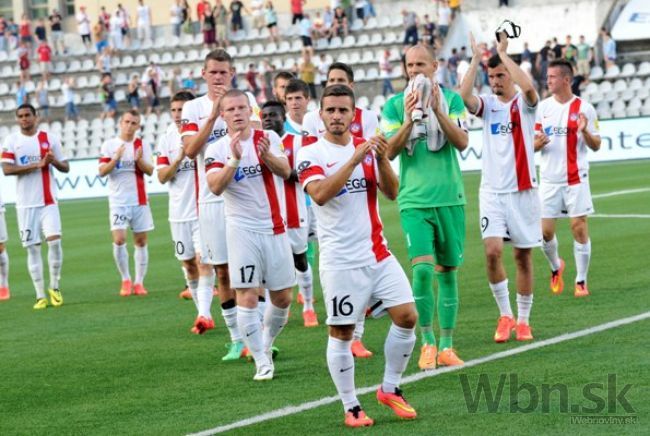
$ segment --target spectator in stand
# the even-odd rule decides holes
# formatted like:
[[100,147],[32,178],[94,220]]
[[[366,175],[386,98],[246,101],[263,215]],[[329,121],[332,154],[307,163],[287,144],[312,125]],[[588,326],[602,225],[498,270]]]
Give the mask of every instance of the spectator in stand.
[[553,59],[558,59],[562,58],[563,48],[565,48],[561,45],[556,37],[553,37],[552,42]]
[[299,67],[299,75],[300,79],[304,81],[309,86],[310,95],[312,99],[316,99],[315,81],[317,68],[313,63],[311,59],[311,55],[309,51],[305,51],[307,52],[303,52],[302,61]]
[[112,51],[109,46],[105,46],[100,54],[97,59],[97,68],[100,73],[111,73],[112,63]]
[[565,41],[565,45],[563,48],[563,57],[572,64],[576,64],[577,58],[577,47],[572,43],[571,36],[567,34]]
[[461,11],[461,0],[449,0],[448,3],[451,10],[451,20],[453,21],[456,17]]
[[523,50],[521,56],[522,61],[525,59],[532,60],[533,56],[532,57],[532,52],[530,51],[528,42],[524,42]]
[[41,79],[38,84],[36,90],[36,97],[37,103],[39,110],[39,118],[46,123],[50,123],[50,109],[49,100],[48,85],[46,79]]
[[314,19],[312,21],[312,34],[316,43],[320,39],[324,37],[328,38],[329,29],[326,28],[324,21],[321,15],[320,11],[316,11]]
[[243,23],[242,12],[244,11],[249,14],[248,10],[240,0],[233,0],[230,4],[231,24],[232,32],[235,33],[239,31],[244,29]]
[[117,10],[121,14],[119,14],[122,19],[121,29],[123,38],[123,44],[124,48],[129,48],[131,40],[130,34],[131,20],[130,16],[128,12],[122,5],[123,4],[118,4]]
[[9,18],[7,25],[7,29],[4,35],[8,35],[8,45],[9,49],[17,49],[19,45],[19,35],[18,37],[19,32],[17,23],[15,23],[13,18]]
[[451,20],[451,15],[452,13],[448,1],[443,1],[441,5],[439,6],[438,11],[438,23],[439,35],[442,40],[446,38]]
[[145,94],[146,92],[148,106],[147,107],[146,114],[149,115],[154,111],[158,116],[160,113],[160,104],[159,93],[161,76],[157,74],[157,71],[151,68],[148,72],[148,79],[145,84]]
[[351,0],[341,0],[339,4],[339,5],[344,11],[349,23],[352,23],[354,20],[354,12],[353,1]]
[[65,116],[66,120],[72,120],[76,121],[78,117],[78,112],[75,101],[76,96],[74,89],[74,79],[71,77],[66,77],[63,82],[61,89],[63,100],[65,104]]
[[310,57],[312,57],[314,52],[312,36],[313,32],[312,23],[309,14],[304,14],[302,18],[299,23],[299,30],[302,43],[302,53],[309,53]]
[[208,7],[204,11],[203,19],[202,23],[202,27],[204,46],[209,49],[215,48],[216,40],[216,35],[215,10]]
[[617,58],[616,43],[612,38],[610,32],[603,27],[600,32],[602,40],[602,50],[606,69],[607,69],[615,65],[616,59]]
[[123,50],[124,46],[123,38],[123,34],[121,26],[123,20],[121,16],[121,11],[117,9],[110,19],[109,44],[112,49],[116,51],[119,50]]
[[151,10],[149,6],[144,4],[144,0],[138,0],[137,15],[137,33],[138,39],[142,42],[147,41],[151,41],[152,37],[152,33],[151,26],[152,25]]
[[203,23],[206,11],[212,11],[211,3],[207,0],[200,0],[197,4],[196,11],[197,9],[197,18],[199,27],[198,30],[202,32],[202,23]]
[[460,60],[457,49],[453,48],[451,51],[451,55],[448,59],[447,65],[448,65],[450,84],[453,89],[458,85],[457,77],[457,71]]
[[181,33],[181,28],[183,20],[183,13],[182,15],[183,8],[180,0],[175,0],[174,4],[170,8],[170,23],[172,27],[173,36],[180,37]]
[[580,98],[583,83],[588,84],[590,80],[586,76],[580,73],[574,64],[573,69],[574,74],[571,85],[572,93]]
[[99,21],[96,22],[92,29],[93,37],[96,46],[97,56],[101,55],[104,49],[104,48],[108,46],[108,42],[106,36],[105,28],[103,24]]
[[390,94],[394,94],[394,90],[392,84],[392,74],[393,68],[390,61],[390,49],[385,49],[382,54],[379,60],[379,64],[380,78],[382,78],[382,95],[385,97]]
[[364,26],[368,18],[366,15],[367,0],[356,0],[354,3],[355,10],[356,14],[356,18],[363,20],[364,24]]
[[66,54],[66,49],[64,43],[64,34],[62,28],[62,17],[57,9],[53,9],[52,14],[48,18],[50,23],[51,37],[51,43],[56,55],[62,54]]
[[161,68],[155,62],[151,61],[147,67],[146,67],[142,76],[142,83],[145,84],[152,79],[156,82],[156,86],[159,90],[164,74]]
[[182,86],[184,91],[189,91],[195,94],[197,94],[196,93],[198,89],[197,85],[193,77],[193,70],[190,69],[187,77],[183,79],[182,84]]
[[104,25],[105,31],[108,32],[110,31],[110,20],[111,16],[106,10],[105,6],[101,6],[99,16],[98,18],[100,22]]
[[34,34],[36,35],[37,42],[46,41],[47,41],[47,32],[44,19],[40,18],[37,22],[37,24],[34,30]]
[[6,33],[7,31],[7,23],[3,15],[0,14],[0,51],[6,51],[8,46],[7,41]]
[[327,74],[329,70],[331,63],[327,61],[327,57],[326,57],[325,53],[320,53],[319,60],[317,70],[317,75],[316,82],[320,84],[322,88],[326,88],[327,78]]
[[435,47],[435,39],[436,25],[431,20],[429,15],[425,13],[423,20],[422,28],[423,30],[423,42],[431,47]]
[[332,32],[335,35],[341,37],[347,37],[348,33],[348,20],[347,16],[342,7],[338,6],[335,10],[334,14],[334,18]]
[[23,14],[19,26],[19,31],[20,41],[25,44],[27,48],[30,52],[32,51],[34,42],[32,32],[32,26],[31,21],[28,17],[27,14]]
[[268,60],[262,60],[262,69],[260,73],[262,85],[261,86],[261,96],[265,102],[273,99],[272,90],[272,81],[275,74],[276,69],[274,65],[270,64]]
[[306,2],[306,0],[291,0],[292,23],[292,25],[296,25],[295,24],[300,22],[303,18],[303,6]]
[[213,16],[215,17],[216,31],[216,41],[219,46],[225,48],[228,44],[228,10],[224,4],[223,6],[222,0],[216,0],[215,7],[213,11]]
[[247,84],[247,90],[257,99],[260,89],[258,82],[258,73],[256,67],[254,63],[250,63],[248,66],[248,70],[245,75],[245,79]]
[[111,73],[104,73],[102,75],[100,93],[100,99],[103,103],[103,110],[101,114],[101,119],[104,119],[108,117],[113,118],[115,117],[117,109],[117,104],[114,93],[115,93],[114,85],[112,79]]
[[436,71],[436,81],[442,86],[447,88],[451,88],[449,77],[449,72],[445,58],[438,58],[438,67]]
[[577,47],[577,73],[585,77],[588,77],[590,72],[590,65],[592,58],[592,50],[589,44],[586,43],[584,35],[580,35],[579,40]]
[[402,12],[404,29],[405,33],[403,45],[406,46],[410,45],[411,46],[418,44],[419,39],[418,34],[418,19],[416,14],[412,11],[407,11],[405,8]]
[[24,83],[30,79],[30,72],[29,72],[31,64],[30,61],[30,51],[27,46],[25,42],[20,42],[17,50],[17,54],[18,64],[20,72],[20,80]]
[[376,13],[373,2],[375,0],[366,0],[365,10],[364,14],[365,18],[376,17]]
[[182,0],[181,7],[181,26],[184,32],[188,34],[192,34],[193,32],[191,17],[191,9],[188,0]]
[[270,41],[278,43],[279,39],[277,24],[277,14],[274,8],[272,1],[267,1],[265,6],[264,13],[265,21],[267,29],[268,27]]
[[251,0],[250,5],[251,9],[252,21],[253,27],[260,30],[265,26],[264,7],[264,0]]
[[539,77],[538,81],[541,86],[546,86],[547,71],[549,62],[552,60],[553,55],[553,51],[551,45],[551,41],[547,40],[542,48],[538,53],[536,63],[536,68],[539,72]]
[[332,7],[326,5],[323,14],[323,18],[324,28],[328,31],[330,35],[327,39],[331,38],[333,25],[334,23],[334,13]]
[[140,110],[140,96],[139,92],[140,86],[140,79],[138,74],[133,74],[127,86],[127,101],[130,105],[131,109]]
[[503,6],[507,7],[509,6],[508,2],[509,4],[508,0],[499,0],[499,7],[503,7]]
[[20,80],[16,82],[16,106],[18,107],[24,104],[29,103],[29,97],[27,91],[26,92],[25,82]]
[[88,48],[91,44],[91,25],[90,20],[86,12],[85,6],[80,6],[76,18],[78,28],[78,32],[82,39],[83,44]]
[[45,81],[49,80],[52,62],[52,50],[46,40],[42,40],[37,48],[37,52],[41,76]]

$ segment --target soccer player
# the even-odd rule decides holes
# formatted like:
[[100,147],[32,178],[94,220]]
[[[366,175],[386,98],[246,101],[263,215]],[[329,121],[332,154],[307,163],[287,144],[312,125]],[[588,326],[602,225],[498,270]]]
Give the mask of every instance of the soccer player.
[[535,140],[535,150],[541,150],[540,175],[540,195],[542,203],[542,213],[543,251],[551,267],[550,287],[553,294],[559,295],[564,289],[563,274],[565,263],[558,255],[558,243],[555,233],[556,218],[569,217],[571,231],[574,238],[574,255],[577,273],[575,281],[574,297],[583,297],[589,295],[587,284],[587,276],[591,252],[591,243],[588,232],[587,216],[594,213],[588,177],[589,166],[587,158],[588,149],[595,151],[599,150],[601,143],[596,112],[592,105],[573,94],[571,88],[573,71],[571,63],[562,59],[551,61],[548,68],[547,83],[551,96],[541,102],[537,111],[535,129],[537,133]]
[[309,101],[309,89],[307,84],[303,81],[299,79],[291,79],[287,84],[284,91],[284,103],[286,111],[286,120],[284,124],[284,131],[295,136],[306,136],[307,132],[302,128],[304,117],[307,112],[307,108]]
[[[152,155],[151,148],[135,135],[140,128],[141,117],[138,111],[133,109],[124,113],[120,118],[118,136],[103,143],[100,150],[99,167],[99,176],[108,176],[109,196],[109,217],[113,243],[113,255],[122,280],[120,295],[126,298],[132,294],[143,296],[148,293],[144,286],[144,281],[148,266],[147,232],[155,229],[146,191],[145,174],[150,176],[153,172]],[[133,233],[135,269],[135,278],[132,283],[129,269],[129,256],[126,244],[126,232],[129,227]]]
[[[533,340],[529,320],[533,299],[533,279],[532,248],[541,246],[541,215],[534,161],[534,124],[539,98],[529,77],[507,54],[508,39],[503,32],[497,45],[497,54],[488,59],[488,78],[493,95],[472,96],[472,90],[481,56],[478,46],[470,34],[473,57],[468,71],[461,85],[461,94],[468,110],[483,120],[482,174],[479,194],[480,222],[487,264],[487,273],[489,284],[500,312],[494,339],[497,343],[508,342],[514,329],[518,341]],[[516,267],[517,307],[517,323],[514,319],[509,298],[508,282],[502,259],[504,240],[512,243]]]
[[0,197],[0,301],[10,299],[10,293],[8,285],[9,261],[5,243],[7,242],[8,238],[5,217],[4,213],[5,211],[4,204]]
[[290,80],[295,79],[295,75],[289,72],[285,71],[281,71],[274,75],[272,92],[276,100],[285,105],[285,91],[286,87]]
[[[199,282],[197,293],[200,314],[195,321],[194,327],[201,333],[215,326],[210,310],[212,301],[215,271],[218,281],[218,289],[223,317],[231,338],[224,360],[236,360],[242,356],[243,350],[242,338],[237,327],[237,311],[234,291],[231,287],[228,271],[228,260],[225,216],[223,198],[213,194],[207,186],[204,155],[206,148],[226,134],[226,123],[220,116],[219,107],[220,98],[229,90],[235,72],[231,56],[224,49],[216,49],[206,55],[201,75],[208,85],[208,93],[183,105],[182,119],[183,126],[181,134],[186,155],[192,159],[196,158],[199,181],[199,230],[201,242],[201,262],[199,266]],[[258,109],[253,96],[247,93],[252,107],[251,120],[259,127]]]
[[[29,104],[22,104],[15,111],[20,130],[7,136],[4,141],[2,155],[2,166],[4,174],[17,176],[16,209],[21,242],[27,250],[28,270],[35,288],[37,301],[33,308],[37,310],[44,309],[49,305],[44,289],[43,266],[41,255],[41,233],[45,236],[48,246],[48,262],[50,278],[48,291],[51,306],[58,307],[63,304],[63,299],[59,286],[63,257],[61,242],[61,220],[56,198],[56,186],[52,169],[65,173],[69,172],[69,164],[64,156],[59,138],[46,131],[37,129],[37,117],[35,108]],[[6,251],[0,257],[0,265],[7,274]],[[4,284],[6,288],[6,276],[3,276]]]
[[416,342],[414,331],[417,316],[413,303],[413,297],[408,280],[395,257],[388,250],[378,209],[378,188],[388,199],[395,200],[399,183],[387,158],[387,142],[380,136],[366,139],[352,137],[349,127],[355,116],[354,94],[348,86],[334,85],[326,88],[321,99],[321,115],[326,128],[325,135],[317,143],[301,149],[298,155],[301,183],[316,204],[320,249],[320,272],[328,318],[329,334],[327,353],[328,369],[344,405],[346,425],[351,427],[370,426],[374,421],[364,413],[356,396],[354,378],[355,365],[351,347],[356,322],[364,317],[371,298],[382,301],[392,320],[384,348],[386,362],[383,382],[376,395],[379,402],[388,406],[401,418],[414,419],[417,413],[406,401],[402,395],[399,384]]
[[[205,155],[205,162],[209,187],[214,194],[224,196],[226,207],[226,232],[230,275],[232,286],[237,290],[237,322],[247,347],[256,364],[255,381],[273,379],[274,371],[271,349],[274,340],[286,324],[292,297],[291,290],[297,281],[291,255],[291,248],[283,217],[284,179],[289,178],[292,170],[283,151],[280,138],[275,132],[253,128],[251,120],[252,109],[248,95],[234,88],[221,97],[221,116],[227,124],[227,135],[207,148]],[[268,288],[271,301],[267,304],[262,327],[257,307],[259,291],[264,286]]]
[[[308,223],[307,206],[304,192],[300,186],[297,176],[296,156],[298,151],[303,147],[314,143],[316,138],[293,134],[285,132],[286,120],[285,110],[281,103],[274,101],[269,101],[262,106],[261,115],[262,125],[265,130],[274,130],[282,140],[283,148],[292,171],[290,176],[284,183],[287,232],[290,241],[299,289],[303,304],[303,320],[305,328],[318,326],[318,321],[313,304],[313,283],[312,270],[307,260],[308,234]],[[298,93],[309,92],[306,83],[295,79],[300,84]],[[293,97],[292,93],[287,92],[288,100]],[[286,90],[292,90],[292,81]]]
[[198,267],[200,248],[200,241],[197,209],[198,187],[198,177],[196,165],[196,161],[187,157],[184,151],[180,134],[182,116],[182,108],[185,103],[196,98],[193,94],[182,90],[173,96],[170,103],[170,110],[173,122],[169,127],[158,145],[157,152],[157,173],[159,181],[163,184],[169,183],[169,219],[171,227],[171,233],[176,257],[182,264],[186,279],[187,287],[198,311],[197,291],[199,274]]
[[[382,114],[382,130],[388,139],[390,159],[400,157],[400,191],[398,197],[401,221],[407,244],[407,249],[412,268],[412,284],[422,338],[422,344],[418,365],[423,370],[434,369],[438,366],[450,366],[463,364],[453,347],[453,331],[456,325],[459,300],[457,270],[463,260],[465,233],[465,207],[466,199],[457,154],[467,147],[468,137],[464,122],[466,114],[462,100],[458,94],[436,84],[435,77],[438,64],[433,49],[425,45],[417,45],[406,49],[404,69],[412,82],[421,74],[432,83],[429,99],[430,107],[426,108],[428,122],[424,124],[430,130],[431,136],[419,136],[412,118],[418,99],[415,93],[399,93],[387,101]],[[437,344],[433,329],[434,313],[436,307],[433,286],[435,280],[438,285],[437,314],[441,340]]]

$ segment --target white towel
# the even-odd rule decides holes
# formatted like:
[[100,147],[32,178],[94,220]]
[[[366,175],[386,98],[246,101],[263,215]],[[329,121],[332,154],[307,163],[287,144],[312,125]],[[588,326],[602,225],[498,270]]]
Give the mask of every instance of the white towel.
[[415,123],[406,146],[408,155],[412,155],[416,143],[421,139],[426,140],[429,151],[435,152],[440,150],[446,143],[447,139],[431,107],[431,94],[433,86],[438,86],[439,92],[439,102],[442,113],[448,113],[448,106],[441,87],[436,83],[434,83],[422,74],[419,74],[409,82],[405,90],[405,96],[417,89],[419,99],[416,108],[413,112],[412,117]]

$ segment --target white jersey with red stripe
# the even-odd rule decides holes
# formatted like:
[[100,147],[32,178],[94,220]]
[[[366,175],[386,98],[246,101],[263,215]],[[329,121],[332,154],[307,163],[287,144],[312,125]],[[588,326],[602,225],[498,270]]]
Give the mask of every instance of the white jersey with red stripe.
[[[258,156],[258,142],[265,133],[268,137],[270,142],[270,152],[274,155],[286,159],[280,138],[274,131],[264,130],[252,130],[251,136],[246,140],[240,140],[242,151],[242,156],[236,172],[223,193],[223,197],[225,201],[225,213],[228,223],[244,229],[260,233],[273,234],[281,234],[285,232],[285,224],[284,220],[285,212],[284,182],[282,178],[272,173],[266,164]],[[225,166],[231,155],[230,143],[231,137],[226,135],[215,143],[211,144],[205,152],[205,162],[207,175],[219,170]]]
[[537,186],[534,156],[534,130],[536,106],[529,106],[522,93],[518,92],[509,102],[501,102],[496,95],[479,95],[479,106],[475,114],[483,119],[482,175],[480,189],[487,192],[504,193],[528,190]]
[[[9,134],[5,139],[3,144],[2,161],[19,166],[25,166],[37,163],[51,150],[57,161],[65,161],[60,140],[57,136],[40,129],[34,136],[26,136],[19,132]],[[49,165],[43,168],[25,174],[17,175],[16,191],[16,208],[39,207],[57,203],[56,196],[56,186],[53,174],[53,166]]]
[[109,163],[121,145],[125,145],[125,149],[120,159],[112,171],[108,174],[109,204],[112,206],[127,206],[148,205],[148,200],[146,190],[146,182],[144,178],[144,174],[137,166],[135,160],[136,149],[141,148],[143,159],[148,162],[152,162],[152,154],[150,146],[143,146],[141,138],[136,138],[131,141],[125,141],[118,137],[107,140],[103,143],[100,150],[99,165]]
[[[392,255],[383,236],[383,225],[379,215],[377,194],[378,190],[377,176],[378,172],[374,153],[368,153],[361,164],[357,165],[341,191],[323,206],[313,205],[317,217],[320,258],[319,267],[323,270],[342,270],[373,265]],[[363,138],[352,138],[348,144],[344,146],[333,144],[322,138],[317,143],[301,149],[298,154],[298,164],[300,181],[304,189],[311,182],[324,179],[336,173],[354,154],[355,147],[364,142]]]
[[588,121],[587,130],[593,135],[599,136],[597,115],[593,106],[575,95],[570,101],[562,104],[552,96],[540,102],[537,112],[535,128],[536,132],[543,131],[550,141],[541,151],[540,164],[540,180],[546,183],[568,185],[578,184],[588,178],[589,163],[587,157],[588,149],[583,136],[578,130],[579,114],[584,113]]
[[[213,106],[213,102],[207,94],[187,102],[183,105],[182,114],[183,125],[181,131],[181,137],[196,135],[203,126],[211,113]],[[212,193],[207,185],[204,157],[205,152],[208,146],[216,142],[227,134],[227,127],[225,122],[220,116],[215,122],[206,143],[200,151],[196,158],[199,177],[199,204],[223,201],[223,198]],[[251,121],[260,121],[259,114],[259,110],[255,98],[250,93],[246,93],[253,111],[251,117]]]
[[[286,222],[288,228],[298,228],[308,226],[307,204],[304,191],[299,183],[289,180],[284,180],[284,186],[286,205]],[[287,132],[282,139],[283,149],[292,170],[297,170],[297,155],[300,149],[315,143],[318,138],[311,136],[298,136]]]
[[[379,125],[378,116],[374,111],[357,107],[356,106],[354,119],[350,125],[349,130],[353,137],[362,138],[369,138],[379,133]],[[302,128],[310,136],[314,136],[321,139],[325,133],[325,126],[320,116],[319,109],[316,109],[307,113],[304,118]]]
[[[198,197],[198,173],[196,165],[196,160],[185,156],[180,163],[173,178],[169,180],[168,184],[169,190],[169,222],[184,222],[198,219],[197,207]],[[162,137],[158,145],[156,152],[157,156],[156,165],[158,169],[164,168],[168,166],[177,159],[182,149],[182,139],[175,123],[171,123]]]

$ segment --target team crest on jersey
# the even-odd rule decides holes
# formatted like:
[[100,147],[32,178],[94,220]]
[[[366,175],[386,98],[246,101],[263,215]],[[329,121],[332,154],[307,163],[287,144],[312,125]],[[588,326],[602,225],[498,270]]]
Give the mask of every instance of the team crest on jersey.
[[364,161],[364,165],[366,165],[368,166],[372,164],[372,155],[369,153],[365,156]]
[[355,122],[353,122],[350,126],[350,131],[355,134],[359,133],[361,130],[361,126],[359,123]]
[[574,113],[570,114],[569,117],[570,121],[577,121],[578,119],[578,114]]
[[289,148],[285,148],[284,150],[284,154],[288,157],[290,157],[292,153],[291,149]]
[[512,106],[512,112],[518,112],[518,104],[517,106],[516,101]]

